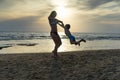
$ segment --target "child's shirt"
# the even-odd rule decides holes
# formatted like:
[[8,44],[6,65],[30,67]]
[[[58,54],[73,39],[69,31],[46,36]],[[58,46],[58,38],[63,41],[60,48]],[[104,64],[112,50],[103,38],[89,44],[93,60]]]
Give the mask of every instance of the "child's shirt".
[[70,33],[69,29],[65,28],[64,27],[66,36],[70,37],[71,35],[71,31]]
[[64,28],[65,30],[66,37],[67,35],[70,40],[71,41],[75,41],[75,37],[73,36],[69,30],[70,29]]

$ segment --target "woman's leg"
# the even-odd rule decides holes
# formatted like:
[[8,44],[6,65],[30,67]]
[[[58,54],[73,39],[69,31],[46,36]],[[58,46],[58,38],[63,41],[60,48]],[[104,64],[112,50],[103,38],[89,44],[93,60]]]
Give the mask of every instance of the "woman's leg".
[[57,35],[53,33],[51,33],[51,36],[55,44],[55,46],[53,52],[56,57],[57,55],[57,51],[60,46],[62,43],[59,35]]

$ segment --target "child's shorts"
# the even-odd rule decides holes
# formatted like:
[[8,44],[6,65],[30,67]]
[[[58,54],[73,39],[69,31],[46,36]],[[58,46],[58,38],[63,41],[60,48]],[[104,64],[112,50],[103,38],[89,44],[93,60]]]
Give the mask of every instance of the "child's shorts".
[[71,35],[69,38],[71,41],[75,41],[75,37]]

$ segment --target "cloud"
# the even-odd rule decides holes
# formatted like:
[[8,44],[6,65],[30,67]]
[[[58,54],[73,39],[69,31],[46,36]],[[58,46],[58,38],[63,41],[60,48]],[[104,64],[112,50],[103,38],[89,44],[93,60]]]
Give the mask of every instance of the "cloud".
[[87,3],[87,7],[88,5],[89,9],[93,9],[105,4],[111,2],[115,0],[88,0]]
[[[76,4],[74,3],[78,4],[80,4],[78,5],[76,5],[78,10],[76,16],[82,18],[83,21],[85,19],[89,22],[95,24],[101,22],[103,23],[104,20],[106,24],[110,22],[109,21],[113,23],[113,24],[117,24],[120,20],[120,12],[119,10],[120,6],[119,4],[120,0],[85,0],[83,1],[79,0],[75,0],[77,1],[73,3]],[[79,5],[81,6],[83,5],[83,7],[85,8],[81,8],[81,10],[79,6]],[[82,4],[83,3],[84,3],[84,5]],[[100,6],[102,7],[99,7]]]
[[116,14],[111,14],[100,17],[99,17],[97,21],[99,21],[99,23],[109,25],[116,26],[120,27],[119,24],[120,26],[120,13],[114,13]]
[[5,21],[1,21],[0,24],[0,29],[3,31],[28,31],[34,28],[31,27],[35,27],[39,25],[39,24],[36,23],[36,22],[39,18],[39,16],[27,16],[29,17],[24,17],[20,18],[7,20]]
[[48,14],[54,7],[50,2],[49,0],[11,0],[13,1],[7,0],[0,0],[0,20],[2,17],[2,20],[6,19],[10,18],[8,19],[13,18],[18,18],[16,17],[20,18],[18,17],[33,16],[33,15],[36,16],[41,16],[41,18],[47,16],[45,15],[49,15]]
[[120,0],[69,0],[68,2],[70,3],[66,6],[70,7],[74,7],[80,10],[90,10],[95,9],[101,6],[111,2],[115,2],[116,4],[120,2]]
[[0,0],[0,10],[1,12],[0,13],[5,12],[14,12],[12,13],[17,12],[32,12],[33,10],[33,12],[37,10],[39,10],[37,11],[41,10],[41,12],[47,10],[51,10],[53,7],[54,9],[54,7],[49,0],[11,0],[13,1],[9,0]]
[[0,10],[5,11],[10,9],[16,5],[20,3],[24,3],[23,2],[22,0],[16,0],[12,1],[8,0],[0,0]]
[[[25,30],[25,31],[37,29],[42,31],[43,30],[43,27],[39,27],[42,26],[44,24],[46,25],[47,18],[50,12],[61,4],[62,3],[58,3],[58,5],[55,5],[54,0],[0,0],[0,30],[3,31],[14,31]],[[74,24],[81,25],[87,24],[84,26],[88,25],[89,27],[93,27],[95,28],[93,29],[98,29],[98,27],[102,30],[105,26],[110,27],[111,25],[111,32],[113,28],[113,26],[119,26],[120,18],[120,10],[119,12],[120,4],[120,0],[65,0],[62,2],[66,2],[64,6],[68,9],[72,11],[70,18],[72,17],[73,18],[78,21],[78,23],[74,23],[77,22],[72,20],[70,21]],[[45,26],[44,28],[45,29]]]
[[97,16],[96,18],[92,19],[91,20],[89,24],[89,28],[94,31],[99,32],[99,31],[104,32],[115,32],[113,33],[119,32],[120,28],[120,13],[113,13],[115,14],[110,14],[102,16]]
[[27,31],[31,30],[32,31],[33,29],[33,32],[36,28],[36,30],[40,30],[42,31],[45,27],[44,28],[42,27],[39,26],[44,26],[44,23],[46,27],[46,21],[48,16],[50,12],[50,11],[54,9],[54,4],[53,6],[50,0],[0,0],[0,31],[23,31],[21,30]]

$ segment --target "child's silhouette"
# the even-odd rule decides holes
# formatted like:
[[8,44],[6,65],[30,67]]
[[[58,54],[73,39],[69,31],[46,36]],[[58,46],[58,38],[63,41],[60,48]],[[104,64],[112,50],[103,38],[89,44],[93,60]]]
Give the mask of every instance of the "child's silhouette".
[[80,47],[80,42],[86,42],[86,40],[82,39],[78,41],[76,41],[75,37],[72,35],[69,29],[70,29],[70,24],[66,24],[65,26],[61,26],[64,28],[66,36],[70,39],[70,43],[72,44],[79,45]]

